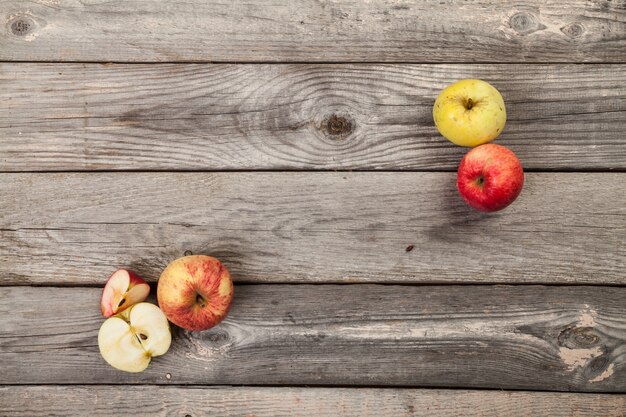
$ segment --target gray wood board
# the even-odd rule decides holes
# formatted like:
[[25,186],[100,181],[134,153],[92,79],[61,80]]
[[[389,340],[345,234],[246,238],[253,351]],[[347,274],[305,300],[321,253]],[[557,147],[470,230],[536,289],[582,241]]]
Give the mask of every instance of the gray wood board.
[[473,391],[466,390],[386,389],[309,388],[285,387],[280,388],[177,386],[0,386],[0,407],[5,417],[32,417],[47,416],[76,417],[88,414],[93,417],[116,416],[139,416],[169,417],[174,416],[253,417],[410,417],[417,416],[434,417],[453,416],[476,417],[534,417],[541,416],[562,417],[623,417],[626,412],[626,399],[625,395],[535,392]]
[[4,64],[0,66],[0,171],[129,170],[318,170],[341,169],[366,170],[455,170],[467,149],[455,146],[439,135],[431,118],[434,100],[445,86],[463,78],[482,78],[492,83],[503,93],[509,115],[504,132],[495,142],[515,150],[527,170],[626,170],[626,87],[626,65],[192,65]]
[[341,0],[330,2],[311,0],[288,2],[280,0],[253,0],[244,2],[191,0],[180,3],[172,0],[153,2],[130,0],[94,1],[69,0],[11,1],[0,1],[0,16],[4,29],[0,35],[0,60],[73,61],[122,61],[126,62],[159,61],[272,61],[457,62],[623,62],[626,58],[626,9],[623,0],[572,0],[565,2],[534,0],[515,1],[407,0]]
[[364,284],[356,285],[237,285],[230,315],[222,324],[208,331],[191,333],[174,327],[172,347],[166,355],[156,358],[144,373],[130,374],[114,370],[100,357],[97,345],[97,331],[103,321],[99,309],[101,288],[0,287],[0,312],[4,320],[0,333],[0,384],[105,384],[109,383],[198,384],[411,386],[626,392],[626,288],[571,286],[405,286]]
[[626,173],[527,173],[522,195],[504,211],[485,215],[468,208],[456,191],[456,174],[424,172],[400,173],[365,172],[147,173],[109,173],[0,174],[0,285],[101,285],[116,268],[127,267],[154,282],[166,265],[186,252],[213,255],[226,263],[237,282],[263,282],[496,283],[567,283],[626,284]]

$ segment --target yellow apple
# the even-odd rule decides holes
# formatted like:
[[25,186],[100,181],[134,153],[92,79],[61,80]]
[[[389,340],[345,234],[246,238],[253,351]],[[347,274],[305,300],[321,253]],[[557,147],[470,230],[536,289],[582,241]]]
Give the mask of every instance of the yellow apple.
[[436,99],[433,111],[433,116],[437,129],[445,138],[459,146],[474,147],[494,140],[503,131],[506,121],[506,110],[502,96],[497,89],[485,81],[474,79],[468,79],[459,81],[445,88]]

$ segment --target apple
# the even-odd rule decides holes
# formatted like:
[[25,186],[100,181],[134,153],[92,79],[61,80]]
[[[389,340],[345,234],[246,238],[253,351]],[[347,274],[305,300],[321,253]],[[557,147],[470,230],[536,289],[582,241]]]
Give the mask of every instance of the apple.
[[506,147],[495,144],[485,144],[470,150],[462,159],[457,172],[457,186],[460,194],[467,204],[480,211],[489,212],[497,211],[506,207],[514,201],[520,193],[524,182],[524,174],[521,163],[515,154]]
[[132,272],[124,269],[119,269],[112,274],[108,280],[104,288],[101,301],[101,311],[104,317],[109,317],[128,308],[134,304],[144,301],[148,297],[150,290],[149,285],[141,278]]
[[436,99],[433,110],[433,118],[438,131],[448,140],[460,146],[469,147],[474,147],[494,140],[503,131],[506,121],[506,112],[503,98],[497,89],[485,81],[474,79],[468,79],[459,81],[445,88]]
[[162,273],[158,281],[157,292],[158,303],[169,320],[180,327],[189,330],[205,330],[216,325],[226,317],[232,301],[234,289],[229,272],[223,264],[217,259],[209,256],[197,255],[192,255],[176,259],[168,265]]
[[117,315],[109,318],[102,324],[98,336],[98,343],[101,355],[110,365],[117,369],[128,372],[140,372],[146,369],[152,357],[163,355],[167,352],[171,344],[171,335],[168,321],[163,312],[154,304],[143,302],[134,305]]

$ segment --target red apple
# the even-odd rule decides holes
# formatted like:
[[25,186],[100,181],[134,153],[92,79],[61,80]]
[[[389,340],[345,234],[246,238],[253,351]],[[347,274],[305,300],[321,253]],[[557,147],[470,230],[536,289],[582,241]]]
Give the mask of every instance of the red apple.
[[150,290],[149,285],[141,278],[132,272],[124,269],[121,269],[114,272],[108,280],[104,288],[101,301],[101,311],[104,317],[109,317],[124,310],[129,307],[135,304],[143,301],[148,297]]
[[489,212],[501,210],[513,202],[519,195],[523,186],[524,175],[521,163],[515,154],[506,147],[495,144],[484,144],[469,151],[462,159],[458,169],[457,178],[458,191],[467,204],[480,211]]
[[187,330],[205,330],[216,325],[226,317],[232,301],[234,289],[229,272],[221,262],[214,257],[199,255],[193,255],[176,259],[165,268],[158,281],[157,294],[158,302],[160,307],[171,322]]

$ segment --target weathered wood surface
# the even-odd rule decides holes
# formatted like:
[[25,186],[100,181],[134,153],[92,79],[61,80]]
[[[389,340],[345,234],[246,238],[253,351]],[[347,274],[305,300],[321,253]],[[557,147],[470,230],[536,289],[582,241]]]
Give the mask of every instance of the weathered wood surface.
[[1,17],[4,29],[0,36],[0,60],[111,61],[139,62],[144,61],[263,61],[472,62],[623,62],[626,58],[626,8],[623,0],[571,0],[567,2],[535,0],[514,1],[408,0],[338,0],[331,2],[308,0],[289,2],[278,0],[254,0],[243,2],[190,0],[182,3],[171,0],[155,2],[132,0],[95,1],[73,0],[40,0],[28,2],[4,0],[0,3]]
[[96,384],[119,383],[185,384],[378,385],[626,392],[626,288],[571,286],[410,286],[376,285],[237,285],[231,313],[224,323],[208,331],[191,333],[174,328],[172,347],[166,355],[154,359],[147,370],[139,374],[128,374],[113,369],[101,359],[97,346],[97,331],[103,320],[98,311],[101,288],[0,287],[0,312],[4,320],[0,333],[0,384]]
[[50,284],[101,284],[116,267],[129,267],[153,282],[168,263],[188,251],[213,255],[223,260],[238,282],[353,282],[566,283],[626,284],[626,173],[529,173],[521,196],[505,211],[489,215],[472,211],[457,194],[455,173],[350,173],[346,172],[294,173],[119,173],[0,174],[0,285]]
[[68,417],[89,415],[94,417],[115,416],[173,416],[252,417],[345,417],[349,416],[368,417],[434,417],[453,416],[476,417],[535,417],[540,416],[563,417],[623,417],[626,412],[626,396],[621,395],[538,392],[471,391],[407,389],[285,388],[221,387],[217,388],[194,386],[182,387],[148,386],[5,386],[0,388],[0,410],[5,417],[46,417],[55,416]]
[[466,149],[451,144],[439,135],[432,120],[432,105],[442,88],[459,78],[485,78],[501,90],[508,108],[508,123],[498,142],[515,150],[527,170],[595,170],[626,169],[626,87],[626,65],[581,66],[577,65],[200,65],[0,64],[0,171],[77,170],[159,170],[324,169],[455,170]]

